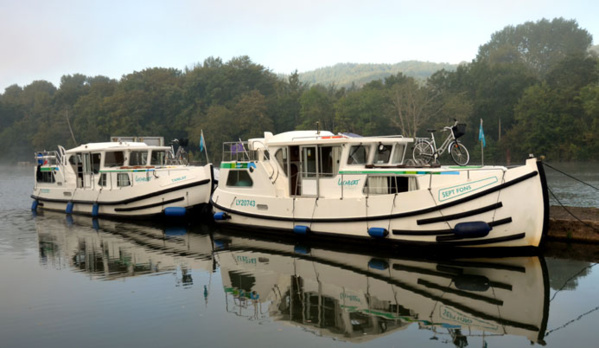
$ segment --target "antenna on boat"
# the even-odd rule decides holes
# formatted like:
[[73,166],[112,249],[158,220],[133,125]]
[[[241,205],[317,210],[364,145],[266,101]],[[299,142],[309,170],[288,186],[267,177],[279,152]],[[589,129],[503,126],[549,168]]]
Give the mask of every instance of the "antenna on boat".
[[318,121],[316,122],[317,130],[317,135],[321,134],[320,133],[320,122]]
[[73,131],[71,127],[71,126],[68,114],[68,110],[66,110],[65,115],[67,123],[68,126],[75,146],[78,144],[75,139]]

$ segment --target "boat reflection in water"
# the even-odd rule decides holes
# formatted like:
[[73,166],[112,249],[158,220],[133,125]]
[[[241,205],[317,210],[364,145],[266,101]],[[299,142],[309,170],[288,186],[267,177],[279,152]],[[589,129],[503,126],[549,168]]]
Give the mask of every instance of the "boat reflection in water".
[[400,331],[416,326],[420,329],[430,330],[431,338],[461,347],[472,341],[485,343],[491,336],[518,336],[535,343],[544,344],[549,306],[549,283],[544,259],[538,256],[477,259],[417,259],[396,253],[387,255],[377,250],[339,250],[318,245],[303,245],[254,239],[214,230],[209,226],[194,227],[194,231],[170,226],[150,226],[105,220],[92,220],[88,217],[66,217],[62,214],[46,213],[36,217],[41,262],[62,269],[69,268],[91,275],[94,279],[112,280],[158,273],[176,273],[177,286],[193,286],[192,269],[212,273],[219,267],[226,299],[221,304],[224,316],[239,315],[257,321],[276,321],[288,323],[320,336],[357,343],[395,334],[401,337]]
[[187,233],[186,227],[155,224],[151,226],[108,220],[98,220],[83,216],[73,216],[48,212],[36,216],[36,224],[39,240],[40,259],[42,263],[51,264],[58,268],[70,267],[78,271],[85,272],[98,279],[111,280],[153,273],[168,272],[178,272],[181,285],[188,285],[192,283],[191,270],[196,269],[213,272],[215,265],[212,258],[212,244],[209,233]]
[[288,322],[319,335],[352,342],[362,342],[405,329],[412,325],[431,331],[432,339],[446,340],[460,347],[466,346],[473,335],[484,343],[487,336],[510,335],[522,336],[534,343],[543,344],[547,325],[549,284],[544,259],[536,256],[483,259],[461,259],[415,260],[395,255],[389,258],[382,258],[366,253],[352,253],[256,240],[228,235],[214,234],[215,256],[221,271],[224,289],[227,294],[226,310],[257,319],[268,317]]

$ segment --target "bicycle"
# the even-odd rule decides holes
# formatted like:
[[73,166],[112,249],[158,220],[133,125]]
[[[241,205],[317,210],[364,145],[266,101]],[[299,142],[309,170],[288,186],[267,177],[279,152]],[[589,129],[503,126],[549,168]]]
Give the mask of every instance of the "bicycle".
[[427,129],[427,131],[431,133],[431,139],[423,138],[418,139],[413,149],[413,159],[418,164],[429,164],[438,162],[438,158],[447,150],[450,154],[453,161],[458,165],[463,166],[468,164],[469,160],[469,154],[467,148],[457,139],[465,134],[466,124],[459,124],[455,118],[453,126],[446,126],[441,130],[449,133],[447,137],[439,148],[437,147],[434,135],[435,129]]
[[[168,153],[167,164],[184,165],[188,164],[187,153],[183,147],[188,145],[188,139],[183,139],[179,140],[175,139],[170,142],[170,150]],[[177,145],[177,149],[175,152],[175,145]]]

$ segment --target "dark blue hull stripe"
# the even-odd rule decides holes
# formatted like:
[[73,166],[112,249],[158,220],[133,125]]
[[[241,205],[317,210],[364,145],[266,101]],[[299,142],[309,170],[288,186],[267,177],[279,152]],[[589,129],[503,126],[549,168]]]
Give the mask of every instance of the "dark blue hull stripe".
[[179,197],[179,198],[159,202],[147,205],[127,208],[114,208],[115,212],[127,212],[141,210],[155,207],[177,202],[182,201],[186,198],[182,197]]
[[[432,236],[451,235],[454,233],[452,229],[446,229],[444,230],[392,230],[392,235],[418,236]],[[512,222],[512,217],[507,218],[487,223],[488,225],[492,227],[510,223]]]
[[480,214],[497,209],[502,207],[502,203],[500,202],[484,207],[457,214],[448,215],[439,217],[424,219],[417,220],[417,224],[420,225],[435,223],[439,222],[443,222],[460,219]]

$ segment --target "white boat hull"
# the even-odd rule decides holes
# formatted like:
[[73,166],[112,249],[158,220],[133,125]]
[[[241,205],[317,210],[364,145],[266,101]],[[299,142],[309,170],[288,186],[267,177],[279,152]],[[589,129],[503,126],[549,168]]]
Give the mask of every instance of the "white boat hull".
[[143,217],[163,215],[171,211],[173,215],[182,214],[184,210],[209,206],[209,201],[213,188],[212,181],[212,165],[201,166],[183,166],[176,168],[166,168],[138,171],[130,171],[132,185],[125,187],[104,187],[94,186],[87,188],[78,188],[67,183],[37,183],[32,194],[36,207],[47,210],[96,216],[127,217]]
[[[212,197],[212,202],[217,218],[222,219],[222,223],[240,226],[289,231],[312,236],[325,236],[339,239],[374,240],[384,243],[403,243],[426,246],[503,247],[539,247],[548,227],[548,205],[545,180],[542,164],[535,159],[529,159],[525,165],[516,168],[494,167],[443,169],[438,170],[414,169],[420,189],[401,193],[358,196],[352,197],[349,189],[340,195],[313,197],[298,196],[294,197],[278,196],[267,190],[244,190],[237,188],[231,190],[223,185],[219,186]],[[362,173],[340,175],[336,180],[347,183],[364,179]],[[257,178],[262,171],[269,171],[258,161],[254,172]],[[476,231],[486,225],[490,229],[485,236],[485,231]]]

